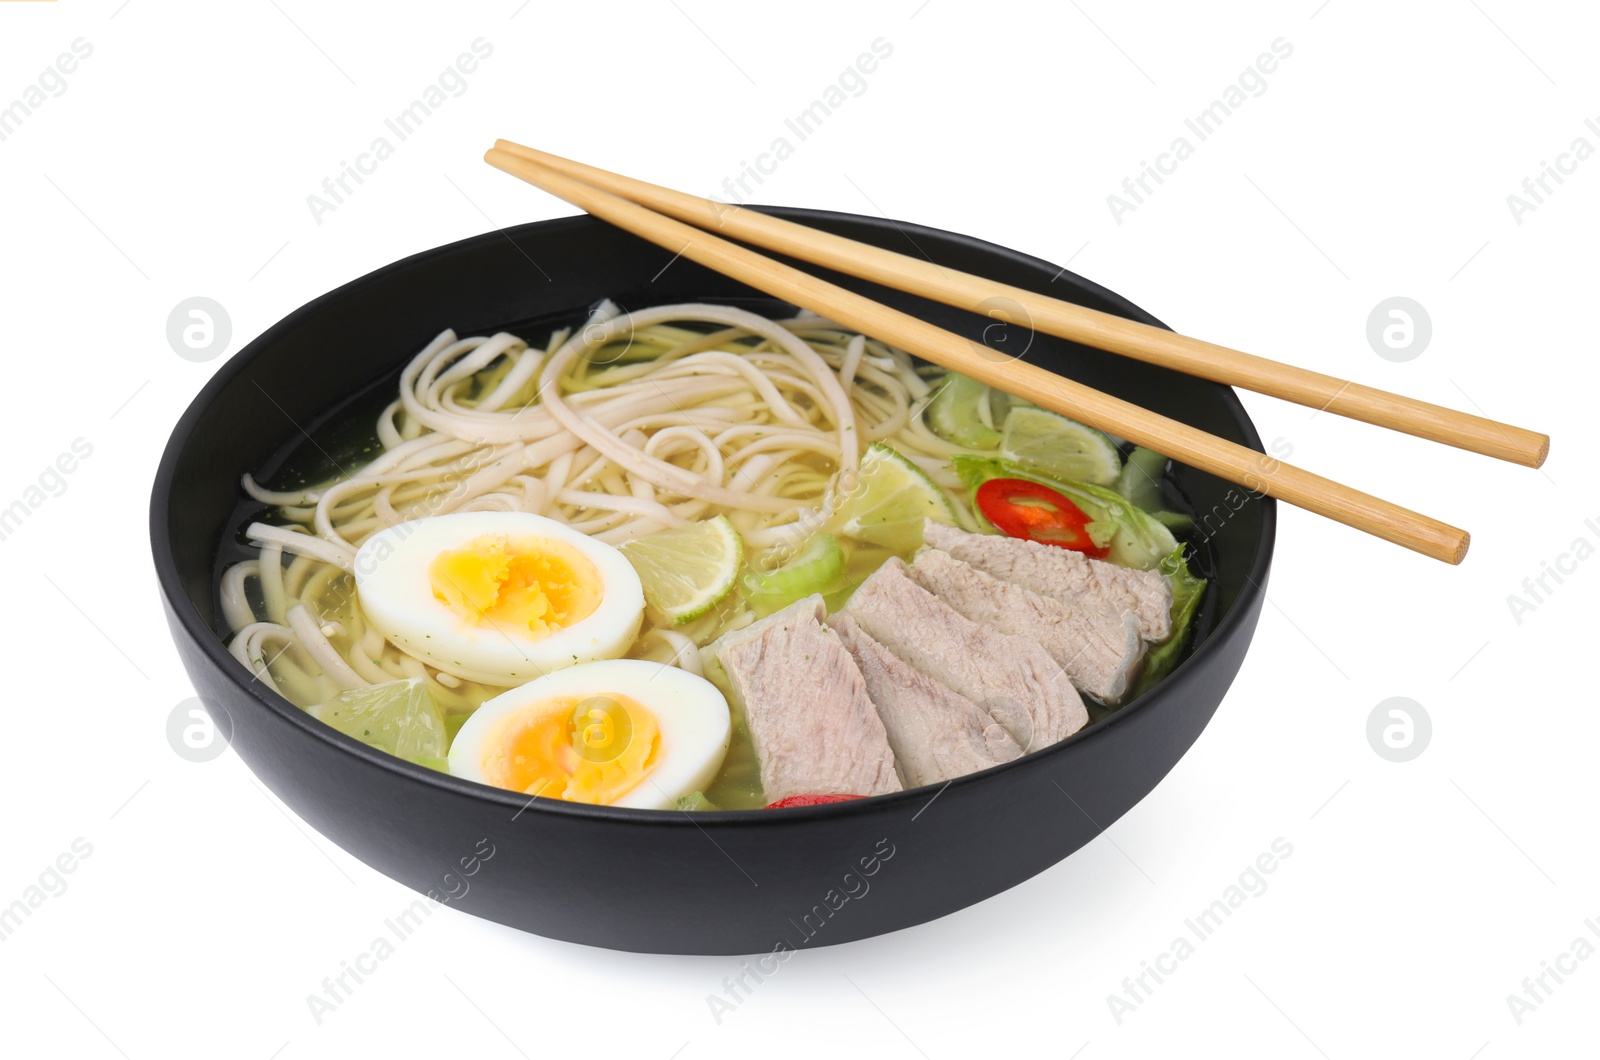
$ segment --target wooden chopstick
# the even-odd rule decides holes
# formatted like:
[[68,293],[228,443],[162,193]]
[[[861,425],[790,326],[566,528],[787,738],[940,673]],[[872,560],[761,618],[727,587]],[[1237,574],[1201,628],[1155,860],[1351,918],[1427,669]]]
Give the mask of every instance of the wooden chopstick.
[[484,156],[488,163],[669,251],[922,358],[1255,491],[1282,500],[1447,563],[1460,563],[1471,540],[1465,531],[1181,423],[1026,362],[1003,357],[953,333],[527,159],[494,148]]
[[1526,466],[1539,467],[1549,454],[1549,436],[1200,340],[750,210],[669,189],[500,139],[495,148],[560,172],[683,221],[750,244],[886,286],[1132,358]]

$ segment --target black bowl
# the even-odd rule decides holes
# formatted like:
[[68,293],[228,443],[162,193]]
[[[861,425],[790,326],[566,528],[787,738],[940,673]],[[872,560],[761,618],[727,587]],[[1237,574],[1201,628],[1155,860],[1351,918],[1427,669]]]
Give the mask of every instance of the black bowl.
[[[174,640],[200,696],[247,765],[306,822],[381,872],[466,912],[549,937],[624,950],[699,954],[767,952],[857,940],[937,918],[1012,887],[1082,847],[1149,793],[1199,736],[1239,669],[1260,613],[1274,543],[1275,505],[1190,468],[1175,467],[1167,488],[1201,517],[1196,551],[1211,581],[1198,644],[1173,675],[1139,700],[1057,745],[946,785],[812,809],[694,814],[604,808],[523,797],[436,773],[367,747],[314,720],[256,680],[224,650],[217,611],[219,565],[237,549],[241,473],[279,466],[289,446],[356,395],[384,383],[444,326],[466,335],[506,328],[543,343],[554,320],[570,321],[603,296],[630,308],[680,301],[733,302],[773,310],[758,293],[590,218],[577,216],[490,233],[416,255],[348,284],[291,314],[233,357],[195,399],[173,432],[154,483],[151,518],[154,558]],[[1260,438],[1230,389],[984,319],[920,299],[833,276],[879,300],[1257,450]],[[1119,296],[1043,261],[961,235],[861,216],[782,208],[780,216],[1149,323],[1159,323]]]

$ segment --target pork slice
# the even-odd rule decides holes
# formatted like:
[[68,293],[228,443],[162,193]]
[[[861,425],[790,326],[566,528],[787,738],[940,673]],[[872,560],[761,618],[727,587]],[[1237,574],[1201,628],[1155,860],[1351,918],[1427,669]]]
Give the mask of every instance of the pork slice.
[[890,744],[908,787],[934,784],[1019,758],[1023,751],[1010,734],[983,708],[907,664],[867,634],[847,611],[828,621],[854,659],[865,680],[867,691],[883,722]]
[[925,549],[916,556],[909,574],[919,585],[969,619],[1040,644],[1065,671],[1075,687],[1112,705],[1120,702],[1143,659],[1145,648],[1136,617],[1041,595],[1015,583],[996,578],[937,549]]
[[902,560],[891,558],[853,593],[845,609],[871,637],[908,664],[983,708],[1006,729],[1024,751],[1035,750],[1057,742],[1088,723],[1087,710],[1061,667],[1037,643],[973,622],[912,581]]
[[801,794],[851,794],[869,796],[902,790],[884,725],[867,694],[864,678],[837,635],[820,622],[826,612],[821,596],[811,596],[718,641],[714,651],[744,712],[759,763],[763,789],[769,803]]
[[1137,570],[1090,558],[1072,550],[1000,535],[978,534],[929,520],[925,524],[925,543],[1002,580],[1016,583],[1040,595],[1102,608],[1120,614],[1132,614],[1139,620],[1141,638],[1154,644],[1164,641],[1171,635],[1170,612],[1172,600],[1169,583],[1159,572]]

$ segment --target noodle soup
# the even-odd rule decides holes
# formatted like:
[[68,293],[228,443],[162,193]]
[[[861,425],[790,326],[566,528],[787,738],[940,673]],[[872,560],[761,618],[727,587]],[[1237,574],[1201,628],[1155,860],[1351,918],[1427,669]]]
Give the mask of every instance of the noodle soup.
[[[580,329],[558,329],[539,346],[507,333],[461,339],[446,330],[408,363],[380,411],[337,425],[345,441],[323,481],[273,489],[246,475],[242,487],[263,515],[243,529],[252,555],[224,568],[219,592],[233,656],[288,699],[350,735],[420,763],[539,796],[661,808],[747,809],[799,799],[867,796],[994,764],[1056,740],[1160,678],[1181,656],[1202,595],[1158,489],[1165,461],[1034,409],[812,316],[775,320],[729,306],[674,305],[625,314],[603,303]],[[925,634],[1031,661],[1051,691],[973,686],[962,668],[915,662],[866,603],[877,595],[946,622]],[[969,755],[941,732],[977,730],[984,750]],[[1070,698],[1047,716],[1012,701]],[[667,668],[688,675],[670,695],[653,682]]]

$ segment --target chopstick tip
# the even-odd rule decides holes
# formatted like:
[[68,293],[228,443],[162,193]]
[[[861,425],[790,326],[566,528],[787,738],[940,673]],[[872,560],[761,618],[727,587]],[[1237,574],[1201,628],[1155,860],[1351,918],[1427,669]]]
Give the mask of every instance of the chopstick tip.
[[1551,442],[1548,435],[1541,436],[1541,443],[1535,455],[1534,461],[1531,466],[1534,468],[1541,468],[1549,456]]

